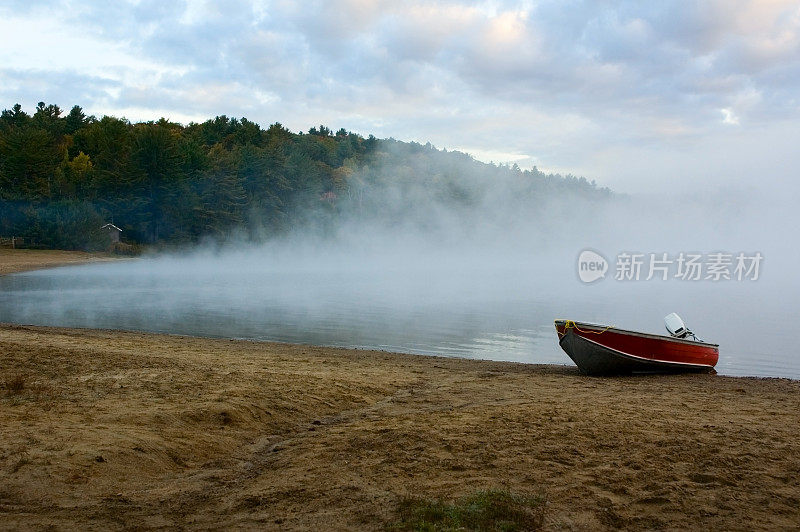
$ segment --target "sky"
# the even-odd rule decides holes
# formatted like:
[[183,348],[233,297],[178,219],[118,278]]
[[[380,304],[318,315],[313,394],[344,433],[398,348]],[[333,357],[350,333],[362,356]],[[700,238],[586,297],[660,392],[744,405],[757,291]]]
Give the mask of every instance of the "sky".
[[278,122],[296,132],[318,125],[466,151],[478,159],[585,176],[620,192],[647,193],[798,188],[800,95],[800,2],[776,0],[677,1],[405,2],[375,0],[275,1],[140,1],[7,0],[0,5],[0,106],[6,109],[19,102],[30,113],[41,100],[68,109],[76,103],[95,116],[108,114],[136,121],[164,117],[184,124],[223,115],[248,118],[265,126]]

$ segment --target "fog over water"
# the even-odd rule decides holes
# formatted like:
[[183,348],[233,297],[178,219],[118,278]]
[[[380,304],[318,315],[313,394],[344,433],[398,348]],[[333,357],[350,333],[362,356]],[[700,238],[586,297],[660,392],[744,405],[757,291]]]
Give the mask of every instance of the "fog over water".
[[[233,242],[127,261],[30,272],[0,278],[0,321],[44,325],[130,329],[183,334],[383,349],[402,352],[537,363],[572,364],[558,346],[552,319],[567,318],[662,334],[664,315],[677,311],[702,340],[720,344],[720,374],[800,377],[800,355],[788,335],[797,317],[797,251],[786,239],[789,198],[771,198],[749,191],[728,191],[705,196],[641,197],[622,196],[603,201],[565,197],[532,207],[500,195],[473,212],[453,214],[444,206],[425,204],[418,212],[420,220],[399,224],[384,219],[344,222],[333,231],[303,231],[260,245]],[[646,265],[639,281],[614,280],[616,256],[624,252],[677,256],[679,252],[763,254],[758,280],[686,281],[674,278],[674,264],[668,281],[647,280]],[[586,247],[600,252],[610,263],[606,278],[591,284],[582,283],[577,276],[577,256]]]

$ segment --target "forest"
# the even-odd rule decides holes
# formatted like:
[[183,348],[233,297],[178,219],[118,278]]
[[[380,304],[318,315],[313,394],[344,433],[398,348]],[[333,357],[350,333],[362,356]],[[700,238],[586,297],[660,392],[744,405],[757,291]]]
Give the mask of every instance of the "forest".
[[201,123],[179,124],[165,120],[132,123],[124,118],[87,116],[79,105],[65,113],[58,105],[39,103],[32,115],[25,112],[18,103],[0,115],[0,237],[17,236],[27,247],[96,250],[109,248],[108,235],[99,229],[109,222],[120,228],[123,245],[139,247],[186,245],[206,240],[222,241],[234,237],[257,242],[298,230],[335,231],[344,222],[394,224],[434,224],[431,213],[449,209],[467,226],[475,209],[495,209],[504,202],[487,204],[486,197],[539,206],[558,196],[571,195],[601,201],[612,193],[587,179],[480,162],[461,152],[436,149],[433,145],[362,136],[342,129],[334,131],[322,125],[303,133],[295,133],[276,122],[265,129],[248,119],[219,116]]

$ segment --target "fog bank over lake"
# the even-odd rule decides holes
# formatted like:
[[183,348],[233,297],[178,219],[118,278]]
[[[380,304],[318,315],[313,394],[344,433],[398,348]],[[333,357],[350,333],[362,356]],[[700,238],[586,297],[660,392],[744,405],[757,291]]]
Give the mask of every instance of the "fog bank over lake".
[[[720,374],[800,377],[800,356],[789,339],[789,326],[796,320],[797,281],[789,275],[796,252],[781,243],[778,233],[766,231],[784,213],[779,209],[757,209],[754,196],[737,196],[711,207],[698,200],[681,202],[634,198],[615,199],[606,205],[577,204],[572,217],[564,204],[557,216],[540,225],[538,215],[509,227],[499,223],[476,223],[472,239],[448,233],[445,222],[428,231],[387,229],[376,226],[341,227],[334,236],[298,234],[263,245],[230,244],[121,262],[54,269],[0,278],[0,321],[45,325],[131,329],[184,334],[384,349],[403,352],[538,363],[570,363],[557,345],[552,319],[565,318],[602,323],[662,334],[662,316],[677,311],[702,339],[720,344]],[[640,281],[615,281],[615,259],[620,252],[659,253],[760,252],[764,257],[757,280],[645,281],[648,272],[643,269]],[[606,278],[588,285],[578,280],[576,260],[581,249],[599,250],[610,262]]]

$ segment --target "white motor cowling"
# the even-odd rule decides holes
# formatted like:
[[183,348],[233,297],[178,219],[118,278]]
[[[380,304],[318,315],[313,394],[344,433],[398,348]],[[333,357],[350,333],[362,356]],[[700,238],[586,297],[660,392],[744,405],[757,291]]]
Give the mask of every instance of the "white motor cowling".
[[670,335],[677,338],[684,338],[692,334],[683,321],[676,313],[671,313],[664,318],[666,328]]

